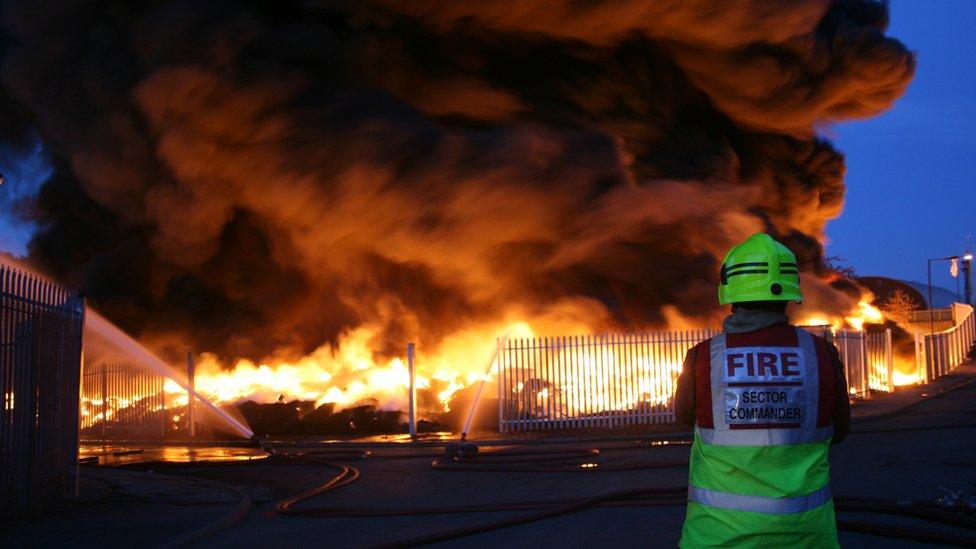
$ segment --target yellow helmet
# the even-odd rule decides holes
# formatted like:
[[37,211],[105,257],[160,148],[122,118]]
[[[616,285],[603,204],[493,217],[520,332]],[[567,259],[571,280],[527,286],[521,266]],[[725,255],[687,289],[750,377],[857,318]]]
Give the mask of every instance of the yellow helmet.
[[721,279],[718,289],[719,302],[723,304],[759,301],[802,301],[797,260],[792,251],[766,233],[756,233],[727,253],[721,269]]

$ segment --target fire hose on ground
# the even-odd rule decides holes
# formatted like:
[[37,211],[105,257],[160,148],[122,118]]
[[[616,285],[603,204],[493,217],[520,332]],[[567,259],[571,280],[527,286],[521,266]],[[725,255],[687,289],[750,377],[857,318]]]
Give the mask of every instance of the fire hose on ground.
[[[374,459],[421,459],[433,457],[429,452],[422,453],[376,456],[367,451],[333,450],[315,450],[290,454],[277,454],[272,451],[268,458],[244,462],[271,465],[306,465],[327,467],[336,471],[326,482],[275,503],[275,513],[284,516],[335,518],[344,517],[384,517],[533,511],[527,514],[388,543],[381,547],[408,547],[451,540],[553,518],[596,507],[634,507],[679,506],[686,504],[687,485],[641,487],[586,497],[462,505],[401,508],[379,508],[320,506],[307,506],[309,501],[353,483],[361,477],[360,470],[339,461]],[[603,449],[571,450],[552,449],[542,450],[511,449],[461,455],[455,452],[438,457],[430,464],[435,470],[452,472],[577,473],[581,474],[687,466],[687,460],[662,460],[609,465],[596,462],[603,453],[635,449],[631,447],[612,447]],[[834,501],[837,512],[896,515],[976,531],[976,518],[944,507],[935,502],[890,500],[873,498],[836,496]],[[976,536],[968,536],[915,527],[895,526],[838,518],[837,525],[840,530],[891,538],[964,546],[976,546]],[[201,539],[242,519],[239,503],[233,511],[207,527],[185,536],[168,545],[174,546]],[[153,464],[163,469],[189,465],[196,467],[227,465],[227,461],[204,462],[188,464]]]
[[[302,503],[353,482],[359,475],[358,470],[333,462],[319,462],[339,470],[338,474],[318,487],[282,501],[276,507],[276,513],[288,516],[345,517],[366,517],[528,511],[537,511],[530,514],[388,543],[380,547],[407,547],[441,542],[556,517],[598,506],[680,506],[686,503],[687,485],[664,487],[654,486],[618,491],[585,498],[511,502],[489,504],[395,509],[328,507],[297,507]],[[618,466],[581,467],[600,454],[599,450],[568,450],[559,452],[512,450],[485,453],[475,457],[444,456],[431,463],[436,470],[482,472],[532,472],[549,473],[615,471],[687,465],[685,459],[629,464]],[[914,518],[954,527],[976,531],[976,519],[925,501],[901,501],[873,498],[836,496],[834,501],[837,512],[883,514]],[[892,538],[964,546],[976,546],[976,537],[942,532],[933,530],[838,519],[838,528],[846,531]]]

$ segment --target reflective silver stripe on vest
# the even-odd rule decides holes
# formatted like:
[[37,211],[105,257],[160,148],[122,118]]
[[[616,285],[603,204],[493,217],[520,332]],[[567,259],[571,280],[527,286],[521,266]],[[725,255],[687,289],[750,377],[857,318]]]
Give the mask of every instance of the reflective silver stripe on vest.
[[760,446],[798,444],[823,441],[829,439],[833,436],[833,426],[827,426],[813,429],[751,429],[721,430],[696,427],[696,432],[704,443],[721,446]]
[[724,381],[721,374],[721,370],[724,366],[724,357],[726,349],[726,333],[719,333],[710,340],[710,359],[712,408],[712,417],[714,428],[723,430],[728,429],[728,425],[725,415]]
[[829,485],[807,495],[799,497],[786,497],[782,498],[746,495],[715,491],[689,485],[688,500],[701,504],[720,508],[774,514],[790,514],[799,513],[815,509],[829,502],[831,498]]
[[816,429],[819,409],[819,362],[813,340],[813,336],[805,330],[800,328],[795,328],[799,345],[805,355],[805,365],[806,369],[804,387],[806,391],[806,404],[805,416],[803,424],[804,429]]
[[730,429],[725,414],[725,384],[722,373],[726,348],[726,333],[721,333],[710,339],[710,357],[712,409],[712,417],[714,428],[701,428],[696,426],[696,431],[704,443],[722,446],[758,446],[807,443],[823,441],[833,437],[833,426],[816,427],[819,409],[819,364],[812,334],[800,328],[796,328],[798,343],[805,356],[805,415],[801,428],[745,429]]

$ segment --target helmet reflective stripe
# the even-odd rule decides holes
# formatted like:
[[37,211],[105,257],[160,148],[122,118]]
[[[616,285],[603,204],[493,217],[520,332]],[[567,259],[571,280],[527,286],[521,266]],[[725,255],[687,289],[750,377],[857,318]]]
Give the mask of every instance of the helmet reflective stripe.
[[831,499],[831,493],[829,485],[804,496],[788,498],[777,498],[728,493],[701,488],[689,485],[688,500],[710,506],[736,510],[774,514],[789,514],[805,512],[822,506]]

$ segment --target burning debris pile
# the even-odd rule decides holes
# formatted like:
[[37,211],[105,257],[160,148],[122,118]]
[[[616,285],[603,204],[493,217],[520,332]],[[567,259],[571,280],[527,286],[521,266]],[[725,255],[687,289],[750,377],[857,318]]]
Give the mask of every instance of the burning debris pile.
[[868,0],[588,2],[448,2],[443,0],[279,3],[58,1],[3,1],[1,134],[5,144],[41,139],[55,169],[30,208],[41,229],[30,245],[31,259],[44,270],[84,289],[92,304],[158,352],[180,358],[187,347],[212,353],[197,385],[222,400],[290,398],[348,406],[372,396],[384,410],[402,408],[406,371],[399,357],[406,341],[418,341],[426,409],[443,409],[453,392],[479,378],[498,335],[716,326],[715,278],[725,249],[755,231],[771,231],[798,253],[808,300],[802,310],[831,322],[858,315],[859,289],[834,283],[822,260],[825,224],[842,210],[844,157],[815,133],[818,125],[879,114],[903,93],[914,72],[914,55],[886,35],[887,4]]

